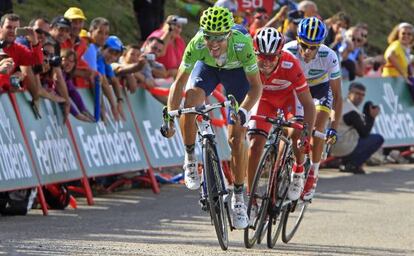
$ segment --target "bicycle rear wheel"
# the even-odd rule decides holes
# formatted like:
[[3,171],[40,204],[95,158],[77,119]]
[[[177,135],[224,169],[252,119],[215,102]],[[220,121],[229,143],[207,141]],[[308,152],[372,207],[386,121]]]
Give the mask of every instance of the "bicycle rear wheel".
[[247,209],[247,213],[250,219],[251,214],[253,206],[257,206],[257,212],[255,220],[250,220],[249,226],[244,230],[244,239],[245,247],[249,248],[253,247],[256,242],[261,239],[261,235],[263,231],[266,222],[266,218],[268,215],[269,195],[269,191],[271,180],[272,171],[274,167],[276,161],[277,153],[275,146],[269,145],[265,150],[262,156],[257,169],[252,186],[250,193],[250,196]]
[[282,227],[282,218],[281,218],[285,200],[287,196],[287,192],[290,184],[290,174],[294,163],[294,159],[292,150],[291,146],[284,143],[284,147],[282,152],[285,159],[280,161],[283,166],[280,166],[277,177],[275,189],[274,190],[276,201],[275,205],[271,209],[268,223],[267,238],[267,244],[268,248],[274,248]]
[[214,144],[206,137],[203,141],[203,148],[204,170],[206,179],[208,200],[210,213],[211,218],[214,225],[219,244],[222,250],[227,250],[228,246],[228,235],[227,218],[227,214],[223,197],[225,192],[223,184],[223,180],[221,176],[220,163],[216,149]]
[[[297,231],[302,221],[307,208],[310,201],[303,201],[301,198],[296,201],[291,203],[283,209],[282,220],[283,224],[282,233],[282,241],[287,244],[293,237]],[[308,175],[310,167],[310,163],[308,163],[309,159],[308,160],[305,165],[305,181]]]

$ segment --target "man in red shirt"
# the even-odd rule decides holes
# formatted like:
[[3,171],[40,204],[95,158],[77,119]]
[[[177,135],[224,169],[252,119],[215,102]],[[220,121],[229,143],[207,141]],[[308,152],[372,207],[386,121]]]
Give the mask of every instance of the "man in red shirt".
[[[304,184],[304,174],[303,170],[304,158],[304,151],[308,150],[310,140],[315,117],[315,108],[311,94],[299,62],[291,53],[282,50],[284,43],[283,35],[275,28],[271,27],[265,27],[257,32],[254,39],[254,45],[256,53],[258,57],[258,64],[263,85],[263,92],[260,100],[252,110],[252,115],[258,115],[271,117],[275,118],[278,109],[282,109],[286,119],[294,117],[303,117],[304,123],[308,124],[308,136],[303,143],[304,147],[299,148],[298,141],[301,135],[301,131],[293,131],[292,137],[293,143],[293,149],[296,161],[293,167],[292,178],[292,182],[288,192],[288,197],[292,200],[297,200],[302,192]],[[253,182],[254,176],[271,126],[270,122],[251,120],[249,124],[250,146],[248,154],[248,177],[249,189]]]
[[182,30],[182,26],[187,23],[187,19],[174,15],[169,15],[161,28],[151,33],[148,38],[157,37],[164,41],[164,46],[159,55],[160,55],[156,60],[164,65],[168,72],[168,76],[175,77],[179,68],[186,45],[186,44],[181,35]]

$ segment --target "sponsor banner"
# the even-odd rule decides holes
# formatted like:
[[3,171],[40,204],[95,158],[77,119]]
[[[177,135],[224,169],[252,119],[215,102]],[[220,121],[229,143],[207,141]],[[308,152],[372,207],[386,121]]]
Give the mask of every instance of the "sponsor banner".
[[7,94],[0,94],[0,191],[4,191],[21,188],[38,186],[38,182],[32,162],[27,148],[17,119],[9,97]]
[[39,174],[41,183],[44,184],[77,179],[82,178],[82,173],[80,169],[72,141],[69,136],[68,131],[63,122],[63,117],[61,108],[59,105],[48,100],[43,99],[40,101],[39,108],[42,118],[36,120],[30,105],[31,96],[27,92],[16,94],[17,103],[23,122],[25,132],[27,136],[30,149],[33,154],[34,161]]
[[260,7],[266,9],[266,10],[269,15],[273,13],[273,6],[275,1],[273,0],[237,0],[238,4],[238,11],[244,12],[249,11],[253,14],[255,10]]
[[[162,124],[162,113],[163,105],[159,102],[150,94],[144,90],[138,90],[135,94],[131,94],[129,98],[137,123],[139,130],[148,154],[151,166],[156,168],[170,166],[178,166],[183,165],[185,148],[183,144],[182,135],[180,131],[178,122],[176,119],[176,133],[172,138],[168,139],[162,136],[159,129]],[[226,140],[224,130],[223,128],[218,129],[215,127],[217,138],[219,153],[222,160],[228,159],[224,153],[226,152],[223,148],[225,149],[223,140]],[[201,149],[199,143],[196,143],[196,154],[199,161],[201,161]]]
[[[123,108],[126,119],[125,121],[115,121],[109,104],[105,97],[103,97],[106,111],[105,116],[106,121],[104,123],[102,120],[97,123],[89,123],[80,121],[71,116],[70,121],[76,143],[80,152],[82,162],[88,177],[95,176],[147,169],[148,165],[145,158],[144,151],[140,143],[138,135],[133,123],[132,117],[125,102]],[[85,104],[87,109],[91,111],[94,106],[92,93],[86,89],[78,89]]]
[[[408,145],[414,145],[414,102],[410,95],[408,88],[403,79],[395,78],[365,78],[356,80],[361,83],[367,88],[366,92],[365,101],[372,101],[374,104],[379,106],[381,110],[380,114],[376,118],[372,133],[379,133],[384,137],[385,141],[384,146],[388,147]],[[342,86],[343,96],[346,97],[348,93],[349,82],[345,81]],[[362,103],[360,107],[362,109],[363,105]]]

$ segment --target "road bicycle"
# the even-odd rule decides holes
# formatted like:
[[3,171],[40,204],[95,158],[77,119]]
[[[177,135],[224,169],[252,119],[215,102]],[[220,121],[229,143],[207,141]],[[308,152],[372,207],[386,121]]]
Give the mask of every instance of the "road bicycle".
[[[260,244],[267,230],[267,245],[270,249],[274,247],[282,227],[281,214],[290,204],[287,198],[287,193],[290,183],[291,170],[294,163],[294,158],[291,139],[285,135],[284,128],[292,128],[303,131],[301,136],[306,136],[307,126],[303,125],[297,120],[285,121],[283,113],[279,111],[276,118],[260,116],[252,116],[252,120],[260,120],[268,122],[272,124],[272,128],[259,163],[249,194],[250,194],[247,210],[248,215],[250,219],[250,225],[245,229],[244,236],[244,241],[246,248],[252,248],[256,242]],[[285,214],[287,225],[289,218],[289,213]],[[320,137],[321,133],[313,132],[316,136]],[[288,235],[288,228],[283,231]],[[305,169],[308,173],[309,168]]]
[[215,134],[212,128],[211,121],[208,113],[213,110],[224,107],[229,107],[232,112],[237,113],[237,103],[234,97],[229,95],[229,100],[221,103],[216,103],[188,108],[182,108],[177,110],[169,111],[164,107],[163,116],[164,122],[161,128],[161,133],[165,132],[167,126],[174,117],[178,117],[184,114],[195,114],[199,141],[202,147],[202,182],[200,187],[201,193],[200,203],[202,204],[202,209],[210,213],[211,221],[214,226],[219,243],[222,250],[227,250],[228,246],[228,225],[231,231],[234,229],[230,215],[229,191],[218,154],[216,146]]

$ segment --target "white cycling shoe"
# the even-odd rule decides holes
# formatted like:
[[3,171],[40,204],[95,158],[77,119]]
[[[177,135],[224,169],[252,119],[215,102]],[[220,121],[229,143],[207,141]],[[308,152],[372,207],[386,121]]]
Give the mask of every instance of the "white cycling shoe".
[[186,160],[185,159],[183,168],[184,170],[184,179],[186,187],[191,190],[195,190],[199,189],[200,185],[200,177],[198,173],[198,169],[197,162],[196,160]]
[[304,187],[304,174],[302,173],[298,174],[296,173],[292,173],[291,182],[290,187],[289,185],[288,193],[287,195],[289,199],[293,201],[298,200],[303,191]]
[[246,228],[249,224],[249,219],[247,213],[247,209],[244,202],[243,197],[243,195],[236,195],[234,194],[232,198],[232,202],[231,209],[232,207],[233,226],[237,229],[242,229]]

